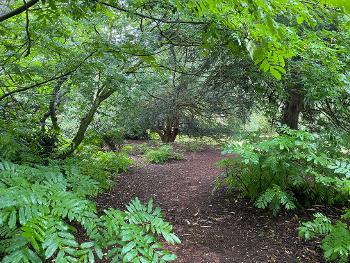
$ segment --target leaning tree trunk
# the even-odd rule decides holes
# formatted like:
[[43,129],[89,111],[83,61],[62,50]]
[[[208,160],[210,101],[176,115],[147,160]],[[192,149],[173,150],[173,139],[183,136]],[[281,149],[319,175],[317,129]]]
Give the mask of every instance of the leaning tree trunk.
[[63,152],[59,157],[60,159],[64,159],[71,155],[78,147],[84,138],[86,130],[92,121],[97,110],[101,103],[113,94],[114,90],[107,89],[105,90],[100,90],[97,94],[90,109],[89,110],[81,120],[80,123],[78,130],[76,134],[72,140],[70,144]]
[[281,122],[289,127],[289,128],[294,129],[298,129],[299,120],[300,114],[302,111],[304,107],[304,97],[301,91],[297,89],[291,89],[288,93],[288,97],[285,103],[283,110],[283,114]]

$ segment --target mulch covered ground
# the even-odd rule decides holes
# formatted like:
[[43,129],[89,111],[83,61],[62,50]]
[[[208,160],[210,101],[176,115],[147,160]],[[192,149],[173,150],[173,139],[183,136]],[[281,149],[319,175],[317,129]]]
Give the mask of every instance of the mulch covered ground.
[[208,149],[197,153],[186,153],[186,160],[174,161],[160,165],[147,163],[139,157],[135,157],[136,163],[129,173],[124,174],[118,177],[116,187],[109,192],[100,195],[97,199],[97,203],[100,209],[111,207],[122,208],[133,198],[138,197],[146,203],[151,196],[157,205],[161,207],[167,220],[173,224],[175,232],[183,242],[172,250],[179,256],[177,262],[189,263],[244,262],[323,262],[321,251],[316,247],[316,242],[305,242],[298,238],[296,229],[302,216],[293,214],[286,214],[273,218],[270,213],[255,209],[249,202],[229,196],[224,190],[212,193],[214,179],[222,172],[213,165],[221,158],[219,150]]

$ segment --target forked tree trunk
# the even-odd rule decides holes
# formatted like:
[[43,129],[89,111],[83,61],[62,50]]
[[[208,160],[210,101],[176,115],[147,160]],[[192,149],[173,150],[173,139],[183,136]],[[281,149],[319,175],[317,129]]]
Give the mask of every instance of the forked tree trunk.
[[301,91],[296,89],[294,89],[289,91],[289,94],[284,106],[283,110],[283,114],[281,122],[289,127],[289,128],[294,129],[298,129],[300,113],[301,113],[304,107],[304,97]]
[[159,129],[156,131],[159,135],[163,143],[168,143],[173,142],[175,141],[177,136],[179,133],[179,120],[177,117],[173,120],[168,119],[164,128],[160,129]]

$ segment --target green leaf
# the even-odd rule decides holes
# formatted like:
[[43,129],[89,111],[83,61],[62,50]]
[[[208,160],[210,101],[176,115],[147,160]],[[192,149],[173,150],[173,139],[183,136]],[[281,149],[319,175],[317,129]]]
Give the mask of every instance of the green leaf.
[[13,210],[10,215],[8,223],[9,228],[11,229],[15,228],[16,224],[16,218],[17,220],[16,214],[17,214],[16,210]]
[[298,17],[297,18],[297,22],[298,24],[302,24],[304,20],[304,18],[300,16]]
[[174,254],[169,254],[162,257],[162,259],[166,261],[172,261],[177,259],[177,256]]
[[128,252],[136,246],[136,243],[133,241],[129,242],[126,246],[123,247],[121,252],[122,254],[126,254]]
[[270,71],[271,73],[276,79],[281,80],[281,76],[282,76],[280,72],[275,69],[274,67],[270,67]]
[[51,258],[54,253],[55,253],[58,248],[57,244],[55,243],[50,243],[45,251],[45,258],[47,259]]
[[83,249],[85,249],[93,247],[95,243],[93,242],[83,242],[85,243],[81,243],[80,247]]

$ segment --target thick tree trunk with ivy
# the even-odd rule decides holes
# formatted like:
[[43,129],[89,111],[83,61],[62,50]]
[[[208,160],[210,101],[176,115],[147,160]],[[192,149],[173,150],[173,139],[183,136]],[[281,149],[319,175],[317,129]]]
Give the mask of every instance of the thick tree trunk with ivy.
[[93,120],[95,114],[101,103],[113,94],[114,90],[108,89],[102,89],[98,91],[91,107],[82,119],[81,119],[79,127],[77,132],[69,146],[67,147],[59,157],[61,158],[59,159],[64,159],[71,155],[78,147],[84,139],[85,133],[88,127]]
[[298,129],[300,113],[301,113],[304,107],[304,96],[300,90],[296,89],[290,89],[288,93],[288,97],[285,102],[283,110],[283,114],[281,122],[289,127],[289,128],[294,129]]

